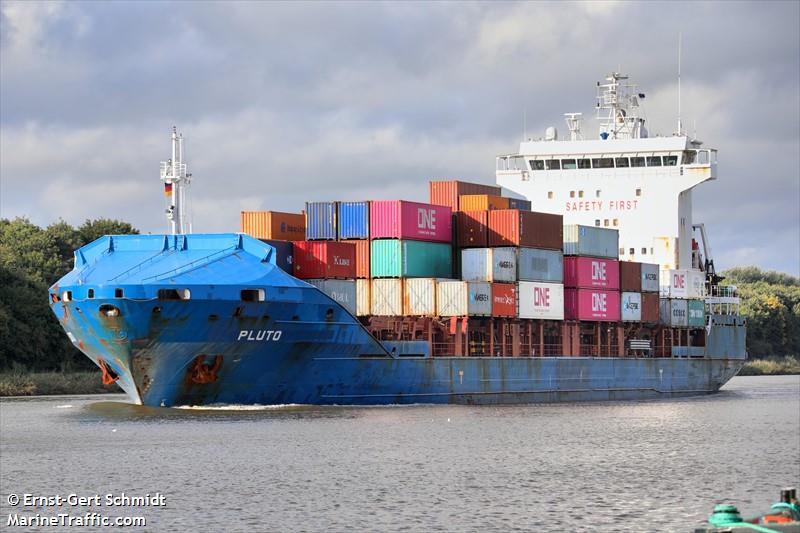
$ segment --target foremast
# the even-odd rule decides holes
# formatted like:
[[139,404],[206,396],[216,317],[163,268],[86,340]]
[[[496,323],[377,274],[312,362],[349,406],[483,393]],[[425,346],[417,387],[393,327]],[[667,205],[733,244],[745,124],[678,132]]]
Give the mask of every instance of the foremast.
[[186,205],[186,188],[191,184],[192,174],[187,172],[187,165],[184,159],[184,138],[177,131],[174,125],[171,136],[171,158],[166,161],[162,161],[160,165],[160,178],[164,186],[164,192],[167,202],[165,213],[170,225],[171,234],[178,234],[191,233],[191,225],[188,221]]

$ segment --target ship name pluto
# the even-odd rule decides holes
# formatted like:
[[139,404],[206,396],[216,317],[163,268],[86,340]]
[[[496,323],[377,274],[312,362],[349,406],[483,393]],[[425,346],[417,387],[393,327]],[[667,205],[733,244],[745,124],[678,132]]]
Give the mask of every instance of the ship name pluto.
[[240,330],[237,341],[245,340],[248,341],[278,341],[282,335],[282,330]]

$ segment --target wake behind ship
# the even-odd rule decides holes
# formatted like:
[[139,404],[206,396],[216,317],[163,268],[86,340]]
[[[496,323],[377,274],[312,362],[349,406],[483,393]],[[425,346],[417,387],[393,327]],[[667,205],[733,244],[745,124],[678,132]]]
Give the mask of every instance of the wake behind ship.
[[98,365],[106,383],[117,382],[134,402],[155,406],[229,404],[319,404],[506,403],[655,398],[715,392],[737,373],[745,359],[745,320],[739,316],[735,288],[721,287],[710,258],[704,227],[691,222],[691,188],[716,176],[716,153],[684,135],[650,139],[617,73],[599,88],[598,107],[609,111],[598,140],[583,141],[577,114],[569,114],[570,141],[559,141],[553,127],[541,141],[524,140],[518,154],[498,157],[498,187],[453,181],[431,182],[431,203],[395,201],[309,203],[304,214],[242,213],[243,234],[187,234],[183,189],[191,179],[182,156],[184,140],[173,131],[173,154],[161,171],[173,235],[106,236],[75,251],[75,268],[50,289],[51,307],[74,344]]

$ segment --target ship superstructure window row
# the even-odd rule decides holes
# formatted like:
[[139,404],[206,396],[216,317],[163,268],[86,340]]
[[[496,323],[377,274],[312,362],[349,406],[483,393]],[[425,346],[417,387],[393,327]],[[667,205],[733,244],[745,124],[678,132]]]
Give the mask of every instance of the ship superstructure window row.
[[530,170],[538,171],[543,170],[564,170],[587,169],[630,168],[673,166],[677,166],[678,162],[678,155],[667,155],[665,156],[643,156],[621,157],[608,157],[573,159],[557,159],[553,158],[545,159],[529,159]]

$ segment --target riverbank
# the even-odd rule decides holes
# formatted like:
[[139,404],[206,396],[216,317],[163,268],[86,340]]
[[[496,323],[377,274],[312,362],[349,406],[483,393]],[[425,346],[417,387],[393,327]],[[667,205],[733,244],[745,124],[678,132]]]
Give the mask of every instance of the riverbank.
[[749,360],[740,371],[738,375],[743,376],[782,375],[796,375],[800,374],[800,357],[790,356],[776,357]]
[[104,394],[122,392],[117,385],[106,386],[101,383],[101,374],[97,371],[65,373],[59,372],[35,373],[22,373],[18,372],[6,373],[0,373],[0,397],[9,396],[29,396],[52,395]]

